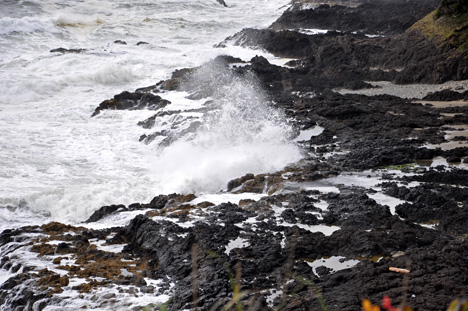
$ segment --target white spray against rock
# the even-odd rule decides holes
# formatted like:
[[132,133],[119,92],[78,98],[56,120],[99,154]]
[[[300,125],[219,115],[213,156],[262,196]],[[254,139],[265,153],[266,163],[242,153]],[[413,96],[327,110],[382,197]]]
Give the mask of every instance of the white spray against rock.
[[292,130],[281,111],[272,107],[255,76],[251,72],[240,76],[222,64],[211,62],[195,71],[182,88],[194,91],[208,90],[211,99],[206,105],[210,110],[204,115],[202,125],[194,133],[178,140],[162,151],[154,161],[154,171],[161,179],[161,187],[166,193],[173,192],[215,192],[224,189],[230,180],[248,173],[265,173],[280,170],[290,163],[298,161],[301,157],[300,151],[295,144],[291,143]]

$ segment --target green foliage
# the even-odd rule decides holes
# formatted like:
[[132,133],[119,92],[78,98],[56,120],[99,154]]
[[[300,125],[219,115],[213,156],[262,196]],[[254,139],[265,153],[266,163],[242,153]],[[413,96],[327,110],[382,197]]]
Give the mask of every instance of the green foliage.
[[152,304],[146,306],[142,308],[142,311],[153,311],[157,310],[162,311],[166,311],[168,310],[167,307],[170,301],[167,301],[167,302],[160,304],[159,304],[156,306],[155,306]]
[[386,166],[383,168],[390,170],[397,170],[405,172],[409,172],[416,167],[416,164],[414,163],[409,163],[405,164],[397,165],[392,165]]
[[447,310],[448,311],[468,311],[468,302],[465,300],[461,300],[457,299],[452,302]]
[[447,47],[452,48],[462,53],[468,51],[468,1],[451,0],[442,1],[442,2],[438,9],[434,11],[413,25],[411,29],[421,31],[425,36],[427,38],[440,47]]

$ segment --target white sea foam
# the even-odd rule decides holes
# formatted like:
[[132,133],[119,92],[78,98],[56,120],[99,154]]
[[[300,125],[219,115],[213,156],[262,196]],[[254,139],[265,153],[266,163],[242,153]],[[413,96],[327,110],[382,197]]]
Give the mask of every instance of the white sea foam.
[[198,197],[194,200],[189,203],[195,205],[205,201],[210,202],[216,205],[226,202],[230,202],[238,205],[240,200],[252,200],[257,201],[266,195],[254,193],[242,193],[238,194],[228,193],[219,193],[217,194],[205,194]]
[[[208,122],[206,126],[191,135],[186,135],[162,151],[154,143],[147,145],[138,141],[140,136],[148,133],[148,129],[137,126],[138,122],[154,115],[152,111],[105,111],[93,118],[89,117],[99,103],[119,93],[154,84],[169,77],[175,69],[199,66],[220,54],[230,54],[248,61],[257,54],[272,59],[266,52],[233,47],[214,49],[214,45],[245,27],[266,27],[282,13],[279,9],[290,0],[244,0],[228,1],[229,8],[222,7],[214,0],[111,1],[103,0],[31,1],[3,1],[0,6],[0,191],[0,230],[32,224],[39,225],[53,220],[75,224],[85,220],[102,205],[147,202],[164,191],[216,191],[223,188],[228,180],[248,172],[261,172],[279,169],[300,156],[294,146],[289,144],[279,132],[285,127],[276,111],[268,109],[263,95],[255,94],[259,87],[237,84],[237,89],[223,89],[227,96],[216,95],[219,121],[200,112],[185,112],[174,118],[161,118],[167,125],[157,124],[161,128],[191,117]],[[116,288],[103,288],[80,296],[70,287],[82,283],[83,279],[73,278],[61,294],[57,294],[46,310],[76,310],[84,306],[98,310],[130,309],[163,302],[170,298],[165,295],[146,294],[137,296],[118,292]],[[51,258],[38,257],[25,246],[12,250],[0,249],[1,256],[7,254],[24,266],[33,266],[63,273],[51,264]],[[164,110],[184,110],[203,107],[204,101],[190,101],[180,92],[161,95],[174,102]],[[87,226],[95,228],[124,225],[138,212],[128,212],[110,216]],[[247,108],[253,113],[259,113],[259,119],[234,117]],[[49,52],[56,48],[85,49],[80,53]],[[0,270],[0,284],[13,275],[11,271]],[[177,126],[175,133],[189,125],[188,121]],[[246,87],[245,98],[239,97],[242,87]],[[146,279],[147,283],[157,287],[157,282]],[[253,130],[249,132],[246,127],[260,124]],[[1,301],[0,310],[9,304]],[[116,39],[128,44],[115,44]],[[33,286],[32,281],[21,286]],[[141,40],[149,44],[137,45]],[[109,300],[100,297],[108,296],[113,298]]]
[[324,132],[324,128],[318,125],[311,128],[301,131],[299,135],[295,140],[297,142],[306,141],[310,139],[311,139],[312,136],[317,136]]
[[312,267],[314,274],[319,277],[318,273],[317,275],[316,269],[321,266],[327,267],[327,268],[331,269],[331,273],[334,273],[341,270],[354,267],[356,265],[361,261],[354,259],[352,259],[346,260],[346,258],[341,256],[332,256],[330,257],[317,259],[313,261],[307,261],[307,262],[311,268]]
[[[0,162],[0,207],[2,211],[0,218],[0,229],[32,223],[41,224],[49,219],[75,223],[85,219],[102,205],[139,202],[147,202],[163,191],[175,190],[179,191],[221,189],[229,179],[250,171],[255,172],[275,170],[298,157],[295,149],[279,140],[270,139],[281,129],[273,122],[249,136],[250,140],[235,145],[215,140],[230,132],[218,135],[199,132],[195,140],[204,146],[184,139],[164,151],[158,159],[163,169],[150,171],[150,167],[154,167],[155,144],[146,145],[138,142],[139,136],[149,132],[135,124],[154,114],[147,111],[107,111],[94,118],[89,117],[99,103],[125,90],[131,91],[139,87],[150,85],[168,77],[175,68],[196,67],[220,54],[232,54],[247,60],[259,53],[264,56],[272,57],[265,53],[236,47],[213,49],[213,45],[245,27],[266,27],[282,12],[277,9],[289,1],[283,0],[253,2],[245,0],[229,3],[229,8],[222,7],[215,1],[190,0],[183,3],[173,0],[159,2],[139,1],[130,3],[122,1],[64,1],[47,2],[34,1],[2,3],[0,15],[0,80]],[[49,53],[59,47],[70,49],[86,49],[81,53]],[[179,109],[177,100],[170,98],[173,103],[166,109]],[[128,45],[115,44],[114,40],[124,40]],[[141,40],[150,44],[136,46]],[[273,158],[272,165],[266,165]],[[254,138],[262,142],[256,144]],[[202,118],[200,113],[194,117]]]
[[23,34],[27,34],[37,32],[49,31],[51,29],[52,23],[51,21],[43,20],[41,18],[29,16],[18,18],[6,17],[0,18],[0,35]]
[[244,248],[248,246],[249,246],[249,241],[246,239],[239,237],[238,238],[231,240],[226,247],[226,248],[225,252],[228,256],[232,250],[236,248]]
[[210,88],[213,92],[213,102],[210,106],[211,111],[206,114],[203,124],[194,134],[187,139],[180,139],[162,151],[155,159],[153,168],[154,172],[161,180],[160,188],[167,192],[215,192],[225,188],[229,180],[247,173],[271,172],[281,169],[288,164],[299,160],[301,155],[297,146],[290,142],[292,131],[281,112],[269,106],[267,99],[258,84],[254,76],[248,76],[238,77],[229,70],[215,64],[201,67],[191,78],[188,88],[204,90]]

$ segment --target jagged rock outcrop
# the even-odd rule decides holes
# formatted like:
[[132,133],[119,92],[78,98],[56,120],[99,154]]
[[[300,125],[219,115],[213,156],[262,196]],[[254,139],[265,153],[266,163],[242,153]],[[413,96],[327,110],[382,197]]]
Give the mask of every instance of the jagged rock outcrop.
[[112,99],[103,101],[95,110],[91,117],[93,117],[99,114],[103,110],[109,109],[114,110],[134,110],[143,109],[156,110],[164,107],[171,103],[168,101],[163,99],[159,96],[151,93],[145,92],[132,92],[125,91],[115,96]]
[[404,32],[417,21],[435,9],[439,3],[439,0],[408,1],[400,0],[394,1],[366,1],[360,2],[355,6],[349,6],[345,1],[340,5],[332,5],[326,4],[318,5],[314,8],[306,9],[301,9],[300,3],[285,11],[282,16],[269,27],[274,30],[293,29],[317,29],[336,30],[350,32],[362,32],[366,34],[379,35],[392,35]]

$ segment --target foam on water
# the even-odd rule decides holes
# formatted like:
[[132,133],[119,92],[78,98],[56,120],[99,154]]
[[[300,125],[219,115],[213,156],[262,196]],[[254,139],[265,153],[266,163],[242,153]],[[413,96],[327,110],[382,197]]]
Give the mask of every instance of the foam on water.
[[[175,122],[193,117],[204,122],[204,126],[161,149],[156,142],[146,145],[138,139],[149,131],[136,124],[154,115],[154,111],[104,111],[91,119],[91,114],[102,101],[122,92],[154,84],[169,77],[175,69],[199,66],[221,54],[230,54],[248,61],[257,54],[272,59],[268,53],[235,47],[213,49],[214,45],[245,27],[266,27],[281,14],[280,8],[290,0],[228,0],[229,9],[212,0],[169,0],[153,1],[95,0],[19,1],[5,0],[0,2],[0,161],[0,231],[25,225],[46,223],[52,220],[75,224],[86,219],[103,205],[148,202],[155,196],[164,192],[215,192],[225,187],[228,180],[250,172],[265,172],[279,169],[300,157],[297,148],[287,140],[289,129],[280,113],[270,108],[268,102],[254,81],[250,86],[227,75],[228,82],[213,98],[215,106],[206,108],[211,112],[183,112],[173,118],[162,118],[169,128]],[[70,284],[48,304],[44,310],[77,310],[86,305],[88,309],[103,310],[127,309],[165,302],[170,297],[162,294],[126,294],[113,287],[103,287],[88,294],[78,294],[71,288],[85,280],[71,277]],[[21,265],[47,269],[62,274],[51,262],[52,258],[39,257],[26,246],[34,237],[29,237],[22,246],[13,241],[0,250],[0,254],[16,258]],[[204,101],[187,100],[184,92],[160,94],[172,102],[165,110],[185,110],[204,107]],[[127,224],[130,219],[146,211],[136,211],[112,215],[88,226],[97,229]],[[0,284],[16,273],[0,269]],[[81,49],[80,53],[49,52],[56,48]],[[118,252],[120,248],[108,246],[97,240],[98,248]],[[148,285],[158,288],[158,280],[145,279]],[[35,287],[34,280],[21,283],[24,288]],[[8,307],[8,301],[1,301],[0,308]],[[247,117],[250,113],[259,115],[254,118]],[[185,122],[174,133],[185,128]],[[115,44],[116,39],[128,44]],[[141,40],[149,44],[137,45]],[[182,226],[194,225],[189,222]],[[126,286],[118,286],[125,291]]]
[[180,139],[164,150],[154,160],[154,172],[161,180],[161,189],[166,193],[177,191],[188,192],[216,192],[226,187],[229,180],[248,173],[272,172],[281,169],[288,164],[299,160],[301,155],[297,146],[290,142],[292,131],[281,112],[272,108],[254,76],[250,75],[238,76],[231,71],[216,64],[212,64],[199,69],[190,79],[188,89],[203,90],[209,88],[212,92],[212,102],[209,106],[210,111],[204,117],[202,124],[194,134],[185,139]]
[[0,19],[0,35],[21,34],[27,34],[37,32],[41,32],[45,31],[51,27],[50,22],[41,19],[36,17],[24,16],[26,17],[17,18],[5,17]]
[[[266,27],[281,13],[280,7],[286,4],[287,0],[259,1],[241,0],[230,3],[227,9],[214,1],[189,0],[182,3],[178,0],[154,1],[78,1],[2,1],[0,7],[0,113],[0,230],[30,223],[38,224],[51,220],[75,223],[86,219],[94,211],[103,205],[149,201],[163,191],[206,191],[222,189],[229,178],[239,177],[242,173],[275,170],[296,158],[298,152],[282,139],[272,139],[281,128],[280,122],[265,118],[265,127],[247,135],[248,139],[234,143],[225,140],[226,135],[238,132],[226,125],[214,122],[200,131],[192,141],[185,139],[160,153],[154,145],[141,144],[137,139],[147,131],[136,124],[154,114],[148,111],[107,111],[94,118],[89,117],[99,103],[123,91],[153,84],[168,77],[174,69],[197,66],[221,54],[229,53],[247,60],[257,54],[273,58],[266,53],[234,47],[213,50],[213,45],[245,27]],[[86,49],[80,53],[50,53],[50,49]],[[128,45],[114,44],[114,40],[124,40]],[[242,108],[222,104],[236,111]],[[150,44],[136,46],[141,40]],[[180,166],[170,161],[180,161]],[[258,95],[251,102],[258,102]],[[157,152],[160,160],[154,159]]]
[[328,258],[323,258],[317,259],[313,261],[306,261],[309,266],[313,269],[314,274],[318,277],[321,277],[317,274],[316,269],[319,267],[323,266],[328,268],[331,269],[331,273],[335,273],[336,272],[344,269],[351,268],[359,263],[361,261],[354,259],[350,259],[346,260],[346,258],[341,256],[332,256]]

